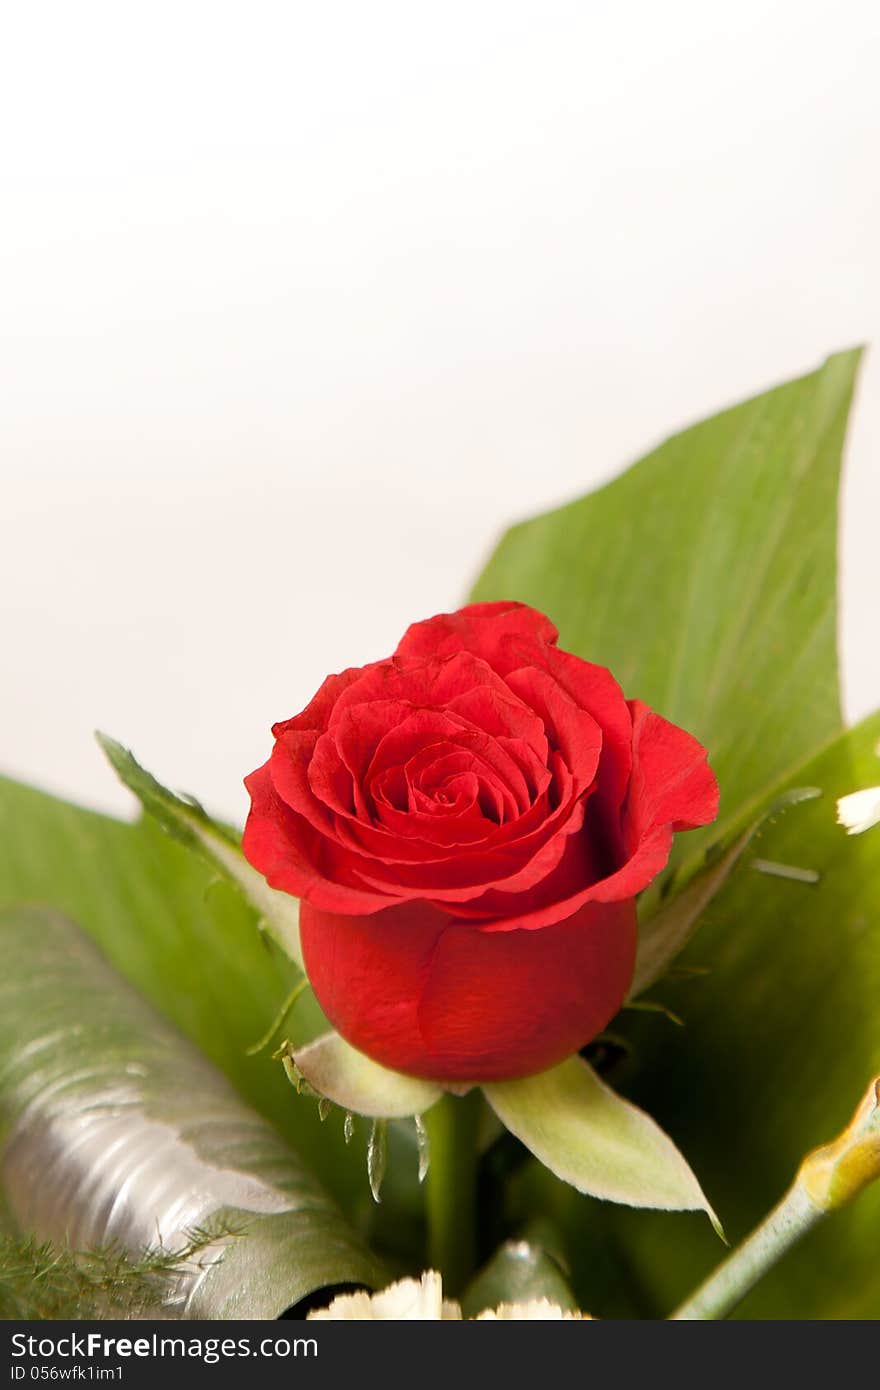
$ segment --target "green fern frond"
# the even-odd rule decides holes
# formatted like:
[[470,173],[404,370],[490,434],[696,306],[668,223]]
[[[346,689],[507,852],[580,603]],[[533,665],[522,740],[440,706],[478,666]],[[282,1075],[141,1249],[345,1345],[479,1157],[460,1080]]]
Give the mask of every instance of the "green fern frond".
[[162,1316],[162,1306],[173,1280],[196,1264],[211,1244],[240,1235],[242,1231],[225,1226],[198,1228],[188,1232],[184,1246],[173,1251],[158,1247],[147,1249],[138,1257],[129,1256],[116,1246],[80,1251],[57,1247],[30,1236],[19,1237],[0,1230],[0,1320],[125,1319]]

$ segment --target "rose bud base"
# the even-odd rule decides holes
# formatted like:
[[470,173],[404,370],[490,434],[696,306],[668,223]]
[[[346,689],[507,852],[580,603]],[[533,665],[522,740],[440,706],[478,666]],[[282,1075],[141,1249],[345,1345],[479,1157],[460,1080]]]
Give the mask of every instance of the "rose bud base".
[[633,901],[587,904],[566,921],[540,930],[519,929],[488,931],[453,918],[425,902],[411,902],[367,916],[349,916],[323,911],[303,901],[299,927],[306,969],[317,998],[329,1020],[347,1041],[380,1063],[401,1072],[438,1081],[484,1081],[508,1079],[545,1070],[569,1056],[597,1035],[620,1009],[632,977],[636,946],[636,908]]

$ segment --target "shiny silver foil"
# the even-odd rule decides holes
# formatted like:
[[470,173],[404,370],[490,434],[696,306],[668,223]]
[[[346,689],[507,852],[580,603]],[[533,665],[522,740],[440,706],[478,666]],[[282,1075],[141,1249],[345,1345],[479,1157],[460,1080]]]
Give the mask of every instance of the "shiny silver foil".
[[167,1314],[187,1318],[274,1318],[321,1288],[344,1284],[376,1285],[382,1274],[337,1209],[268,1123],[245,1105],[224,1078],[109,967],[91,943],[70,921],[45,908],[19,908],[0,917],[0,1178],[12,1215],[22,1230],[79,1250],[113,1243],[137,1255],[149,1247],[182,1248],[195,1227],[239,1232],[215,1242],[169,1286]]

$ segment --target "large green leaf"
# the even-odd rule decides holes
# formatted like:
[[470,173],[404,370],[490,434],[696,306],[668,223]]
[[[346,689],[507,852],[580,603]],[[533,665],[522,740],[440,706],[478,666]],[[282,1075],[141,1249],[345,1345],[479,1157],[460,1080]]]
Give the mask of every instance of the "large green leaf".
[[49,908],[21,907],[0,914],[0,947],[4,964],[0,985],[0,1163],[11,1210],[23,1229],[77,1251],[116,1245],[137,1258],[153,1245],[172,1252],[188,1246],[193,1231],[211,1226],[216,1238],[161,1291],[171,1310],[184,1317],[276,1318],[304,1298],[340,1284],[384,1282],[383,1273],[314,1178],[264,1119],[244,1104],[225,1079],[110,968],[89,939],[68,920]]
[[[663,1000],[686,1019],[686,1030],[671,1029],[662,1018],[627,1014],[614,1026],[636,1046],[633,1063],[619,1082],[678,1139],[710,1191],[731,1238],[738,1240],[784,1190],[802,1153],[843,1119],[880,1052],[880,833],[849,840],[834,822],[833,797],[880,779],[873,749],[880,726],[876,720],[841,738],[836,668],[835,583],[838,473],[858,352],[834,356],[819,370],[695,426],[670,440],[599,492],[515,528],[506,535],[474,590],[475,599],[521,599],[546,611],[560,627],[560,645],[611,667],[629,695],[638,696],[703,739],[722,789],[720,824],[679,839],[676,878],[664,880],[666,909],[700,864],[706,845],[745,829],[774,796],[794,786],[816,785],[826,794],[762,831],[760,857],[820,871],[818,887],[769,877],[750,870],[747,851],[718,898],[706,905],[703,927],[681,963],[712,968],[708,978],[661,985]],[[599,1312],[656,1316],[669,1310],[718,1259],[710,1233],[679,1218],[637,1216],[585,1202],[533,1167],[522,1178],[520,1197],[528,1216],[528,1195],[567,1233],[581,1303]],[[751,1316],[857,1316],[880,1312],[880,1197],[873,1193],[806,1243],[742,1307]],[[642,901],[643,922],[662,905],[658,884]]]
[[[815,886],[757,873],[744,855],[681,961],[710,971],[695,978],[663,981],[662,998],[686,1021],[682,1030],[652,1016],[624,1014],[615,1025],[634,1050],[629,1063],[613,1079],[675,1135],[708,1188],[733,1245],[739,1242],[789,1186],[803,1154],[844,1125],[869,1077],[880,1068],[880,826],[854,838],[835,823],[835,799],[842,794],[880,781],[880,713],[837,740],[792,779],[822,788],[822,797],[798,808],[761,832],[760,858],[819,871]],[[533,1202],[563,1230],[581,1304],[602,1315],[663,1316],[718,1263],[717,1241],[687,1220],[614,1210],[579,1198],[534,1169],[526,1178],[528,1202]],[[873,1190],[808,1236],[742,1304],[742,1317],[795,1318],[854,1318],[880,1316],[880,1191]]]
[[629,995],[631,1002],[668,972],[671,964],[681,952],[715,897],[720,891],[766,821],[803,802],[822,794],[818,788],[798,787],[784,792],[766,805],[758,816],[743,830],[731,834],[729,843],[717,843],[714,854],[707,856],[708,861],[668,903],[661,902],[654,912],[641,921],[635,969]]
[[[257,930],[257,913],[191,851],[173,840],[149,820],[130,825],[84,810],[0,777],[0,907],[19,902],[45,902],[68,914],[93,936],[111,962],[220,1066],[247,1099],[266,1115],[320,1171],[324,1181],[349,1207],[369,1202],[362,1145],[344,1146],[339,1115],[320,1125],[315,1102],[297,1096],[267,1051],[253,1058],[246,1050],[262,1035],[297,975],[295,967]],[[303,1043],[326,1026],[312,998],[297,1003],[289,1029],[292,1040]]]
[[[641,698],[704,741],[721,786],[723,822],[740,816],[747,802],[757,806],[807,751],[816,750],[841,727],[837,681],[835,572],[838,474],[846,421],[859,357],[856,351],[833,356],[820,370],[734,407],[671,438],[605,488],[508,531],[475,586],[474,599],[520,599],[546,612],[560,628],[560,645],[611,669],[629,696]],[[688,836],[681,852],[691,855],[716,832],[709,830]]]

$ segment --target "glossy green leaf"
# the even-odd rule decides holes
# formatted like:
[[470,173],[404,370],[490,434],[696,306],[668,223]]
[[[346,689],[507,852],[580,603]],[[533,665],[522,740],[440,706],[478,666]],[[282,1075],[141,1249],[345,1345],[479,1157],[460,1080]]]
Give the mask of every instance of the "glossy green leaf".
[[605,1085],[585,1061],[576,1056],[546,1072],[519,1080],[486,1084],[483,1093],[506,1127],[554,1174],[580,1192],[612,1202],[671,1211],[704,1210],[717,1229],[717,1219],[683,1155],[652,1118]]
[[[258,916],[237,890],[223,882],[200,858],[148,819],[128,825],[0,778],[0,907],[21,902],[45,902],[78,921],[98,943],[112,964],[207,1054],[318,1170],[331,1190],[350,1206],[359,1203],[363,1189],[363,1146],[344,1146],[338,1117],[321,1126],[313,1103],[297,1096],[268,1052],[249,1057],[246,1052],[266,1030],[298,975],[294,966],[257,929]],[[298,1002],[289,1027],[293,1042],[304,1043],[328,1026],[311,995]]]
[[269,887],[262,875],[251,867],[242,854],[240,833],[212,819],[197,801],[179,796],[168,790],[138,763],[131,752],[105,734],[97,733],[97,741],[120,779],[137,797],[146,811],[158,821],[168,833],[199,853],[236,885],[259,918],[260,924],[280,947],[303,970],[299,936],[297,899]]
[[22,1229],[77,1251],[117,1246],[137,1258],[154,1245],[173,1252],[191,1243],[191,1232],[213,1227],[216,1237],[163,1291],[163,1299],[176,1317],[276,1318],[308,1296],[340,1284],[382,1284],[385,1275],[319,1185],[269,1124],[242,1102],[226,1079],[111,969],[90,940],[67,919],[50,909],[23,906],[0,915],[0,951],[5,965],[0,980],[0,1168],[11,1211]]
[[476,585],[473,598],[523,600],[546,612],[560,628],[560,646],[609,667],[630,697],[637,697],[702,739],[721,786],[721,824],[682,838],[679,853],[694,856],[751,805],[755,811],[808,752],[817,750],[841,728],[836,662],[835,573],[838,477],[843,440],[859,352],[833,356],[821,369],[723,412],[673,437],[600,491],[509,530]]
[[292,1053],[294,1063],[298,1071],[313,1090],[345,1111],[373,1118],[402,1118],[420,1115],[437,1101],[443,1093],[440,1086],[386,1069],[349,1045],[338,1033],[331,1031]]

